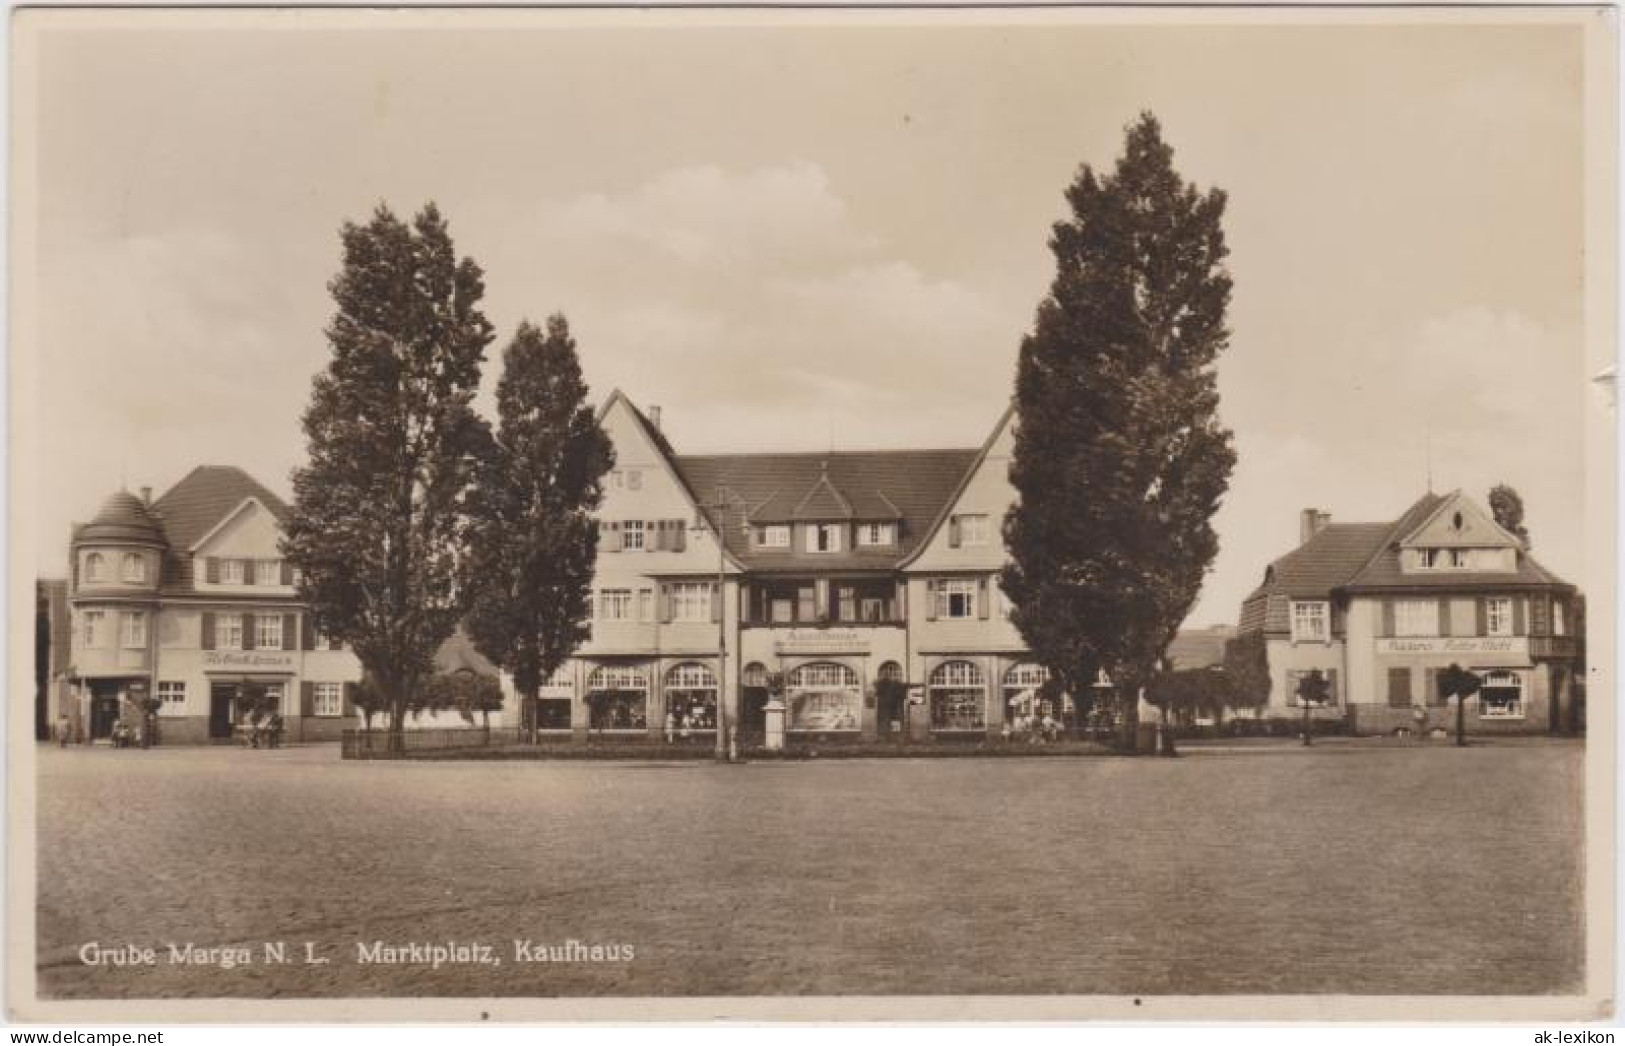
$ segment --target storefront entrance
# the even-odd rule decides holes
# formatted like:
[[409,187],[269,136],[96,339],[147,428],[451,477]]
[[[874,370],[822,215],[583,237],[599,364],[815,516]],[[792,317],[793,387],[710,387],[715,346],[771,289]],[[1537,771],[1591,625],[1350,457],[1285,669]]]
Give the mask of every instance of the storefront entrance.
[[211,686],[210,697],[209,736],[212,740],[230,740],[233,735],[233,721],[232,708],[237,688],[235,684],[216,683]]
[[94,683],[92,689],[90,716],[90,736],[93,741],[111,738],[113,728],[119,717],[120,699],[116,683]]

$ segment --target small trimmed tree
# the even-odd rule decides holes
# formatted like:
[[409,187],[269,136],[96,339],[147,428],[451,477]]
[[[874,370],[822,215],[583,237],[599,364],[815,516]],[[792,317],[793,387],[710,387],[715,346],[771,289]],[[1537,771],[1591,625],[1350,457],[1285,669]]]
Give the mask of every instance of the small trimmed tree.
[[574,340],[563,315],[549,318],[546,332],[524,321],[504,353],[504,370],[497,389],[498,433],[479,465],[471,506],[471,541],[464,581],[469,605],[465,626],[476,647],[495,663],[509,670],[533,730],[540,687],[589,634],[591,588],[597,544],[596,510],[603,500],[601,481],[614,462],[613,448],[589,405]]
[[1331,698],[1330,684],[1326,675],[1318,668],[1312,670],[1300,677],[1296,690],[1296,696],[1302,708],[1302,739],[1305,746],[1312,745],[1312,709],[1326,705]]
[[1454,698],[1456,702],[1456,746],[1461,747],[1466,746],[1465,733],[1465,702],[1467,698],[1479,692],[1483,684],[1482,677],[1456,664],[1452,663],[1437,674],[1436,686],[1441,697],[1447,699]]
[[1231,708],[1259,709],[1268,703],[1271,684],[1265,637],[1261,630],[1241,634],[1225,643],[1223,667],[1231,692]]

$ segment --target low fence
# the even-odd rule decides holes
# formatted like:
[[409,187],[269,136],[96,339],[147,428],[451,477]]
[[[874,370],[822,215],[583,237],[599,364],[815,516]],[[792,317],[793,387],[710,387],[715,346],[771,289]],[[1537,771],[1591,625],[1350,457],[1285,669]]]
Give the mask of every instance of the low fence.
[[592,731],[583,735],[580,743],[570,730],[532,730],[511,727],[490,727],[407,729],[396,735],[384,730],[344,730],[341,737],[341,753],[343,759],[386,759],[421,758],[438,753],[450,754],[480,750],[563,748],[623,749],[641,752],[654,748],[680,753],[714,751],[714,734],[692,734],[667,740],[647,732]]

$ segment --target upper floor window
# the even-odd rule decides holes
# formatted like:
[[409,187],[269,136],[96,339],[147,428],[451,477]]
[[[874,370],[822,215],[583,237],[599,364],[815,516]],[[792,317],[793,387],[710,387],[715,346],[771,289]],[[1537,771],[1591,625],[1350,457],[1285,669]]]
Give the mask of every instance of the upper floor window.
[[236,614],[223,614],[215,617],[215,640],[217,648],[229,650],[239,650],[243,648],[243,618]]
[[105,612],[98,610],[87,610],[82,614],[83,636],[83,644],[85,648],[90,649],[98,648],[102,643]]
[[1471,549],[1450,549],[1447,553],[1448,566],[1452,569],[1471,569],[1474,564],[1474,557]]
[[1291,605],[1292,611],[1291,631],[1293,641],[1325,641],[1330,638],[1329,617],[1329,604],[1325,601],[1293,601]]
[[972,579],[954,578],[939,580],[936,586],[936,612],[938,617],[951,619],[972,618],[977,616],[976,600],[978,584]]
[[841,526],[837,524],[818,523],[810,525],[806,530],[806,551],[821,553],[841,551]]
[[645,548],[644,535],[644,523],[640,521],[627,521],[622,524],[623,544],[623,549],[628,551],[641,550]]
[[274,614],[268,615],[258,615],[255,619],[255,644],[258,649],[278,650],[283,648],[283,639],[282,616]]
[[219,576],[221,582],[227,584],[242,584],[245,579],[245,563],[242,559],[228,558],[220,561]]
[[1553,613],[1552,622],[1554,635],[1565,635],[1567,631],[1565,604],[1562,600],[1554,600],[1552,606]]
[[987,545],[990,540],[991,529],[989,516],[985,514],[963,514],[950,517],[950,545],[955,547],[964,546],[974,547]]
[[599,619],[609,621],[631,620],[633,595],[631,589],[602,589],[599,595]]
[[1438,636],[1440,632],[1439,605],[1436,600],[1401,600],[1394,603],[1394,615],[1395,635],[1404,637],[1425,636]]
[[1509,636],[1513,634],[1513,616],[1512,601],[1509,597],[1485,599],[1485,632],[1491,636]]
[[125,553],[122,558],[121,573],[122,579],[127,582],[144,583],[147,577],[146,564],[145,558],[137,553]]
[[630,490],[636,491],[641,489],[642,472],[638,469],[630,469],[626,471],[626,488]]
[[122,615],[122,645],[127,648],[144,648],[147,643],[147,621],[145,612],[127,612]]
[[276,585],[281,583],[283,561],[279,559],[261,559],[256,562],[255,571],[256,583],[262,585]]
[[104,558],[100,553],[92,552],[86,557],[85,566],[85,580],[92,582],[97,582],[105,580],[106,567]]
[[312,714],[318,716],[338,716],[342,714],[342,683],[324,682],[312,685]]
[[791,541],[791,527],[786,524],[773,524],[760,527],[758,533],[758,546],[765,548],[789,548]]
[[672,616],[674,621],[709,621],[712,617],[712,584],[684,582],[671,585]]
[[888,546],[894,543],[893,530],[893,523],[867,523],[858,525],[857,532],[857,545],[863,547]]

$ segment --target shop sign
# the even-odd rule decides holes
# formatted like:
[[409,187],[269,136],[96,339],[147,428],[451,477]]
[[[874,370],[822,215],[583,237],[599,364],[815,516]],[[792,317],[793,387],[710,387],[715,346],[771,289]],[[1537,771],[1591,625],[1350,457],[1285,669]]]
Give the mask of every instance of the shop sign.
[[857,630],[791,630],[775,640],[775,652],[782,655],[851,653],[868,654],[871,645],[870,640]]
[[207,668],[242,670],[281,670],[292,671],[295,664],[294,654],[286,652],[236,651],[216,651],[203,652],[203,665]]
[[1527,655],[1527,640],[1522,637],[1487,637],[1465,638],[1439,637],[1435,638],[1397,638],[1377,640],[1377,654],[1448,654],[1481,655],[1486,654]]

